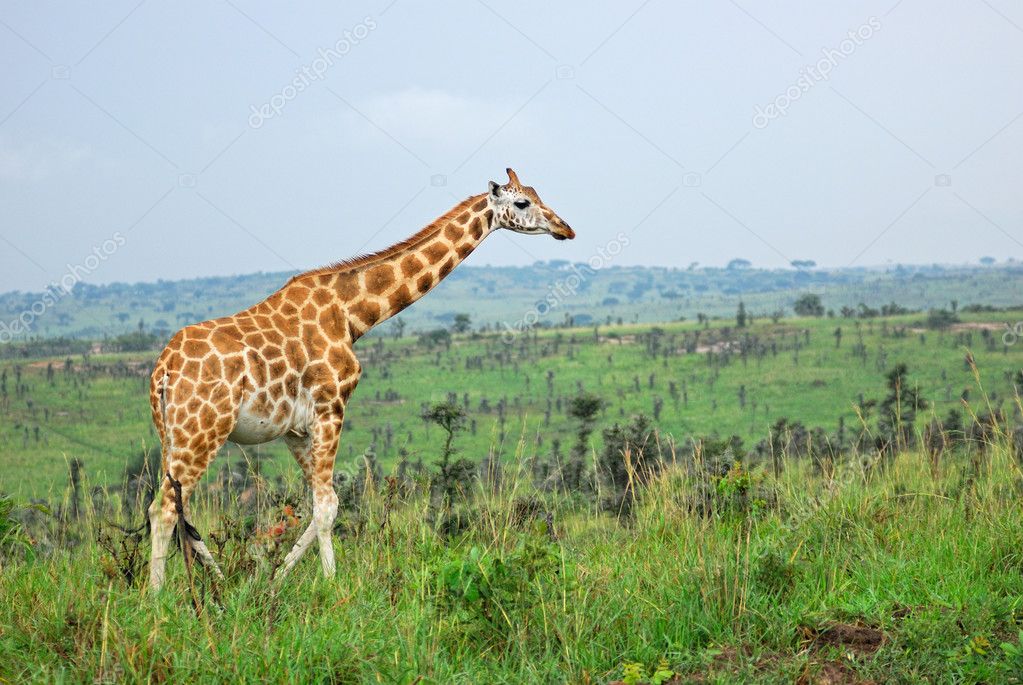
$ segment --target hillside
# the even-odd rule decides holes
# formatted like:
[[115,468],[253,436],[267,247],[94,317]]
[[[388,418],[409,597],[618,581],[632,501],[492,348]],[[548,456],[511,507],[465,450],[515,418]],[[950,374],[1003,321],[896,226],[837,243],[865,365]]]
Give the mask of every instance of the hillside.
[[[989,267],[951,266],[895,266],[883,269],[781,270],[690,268],[621,267],[613,264],[597,269],[561,261],[547,261],[524,267],[463,266],[453,272],[440,286],[401,315],[407,333],[449,326],[457,313],[468,313],[474,326],[505,330],[522,328],[523,324],[560,325],[570,316],[575,324],[652,322],[690,320],[701,314],[713,317],[732,317],[740,299],[754,315],[765,316],[780,311],[791,313],[794,302],[805,291],[820,295],[825,307],[839,313],[843,306],[856,308],[862,303],[874,308],[893,302],[910,309],[945,307],[954,299],[964,306],[975,303],[998,306],[1023,305],[1023,293],[1006,285],[1023,278],[1023,265],[1012,263]],[[9,332],[20,318],[30,332],[12,336],[15,343],[33,336],[101,340],[143,328],[163,338],[186,324],[231,313],[255,304],[280,287],[293,273],[281,272],[150,283],[96,285],[78,283],[69,294],[56,289],[41,293],[12,292],[0,297],[0,356],[11,356]],[[393,330],[393,321],[381,330]]]

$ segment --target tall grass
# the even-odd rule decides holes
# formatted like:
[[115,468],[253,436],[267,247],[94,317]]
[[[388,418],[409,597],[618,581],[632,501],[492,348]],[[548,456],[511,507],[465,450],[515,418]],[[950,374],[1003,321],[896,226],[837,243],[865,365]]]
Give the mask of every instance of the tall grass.
[[435,500],[424,483],[366,479],[354,504],[338,519],[338,574],[332,581],[321,578],[314,548],[283,583],[269,577],[310,514],[299,483],[224,497],[213,483],[194,499],[194,521],[224,565],[227,580],[220,584],[198,569],[190,584],[179,553],[168,562],[168,585],[155,597],[144,586],[147,538],[124,531],[134,521],[114,495],[83,501],[78,519],[38,516],[27,527],[40,546],[53,548],[32,558],[11,547],[0,558],[0,677],[11,682],[196,681],[466,683],[608,682],[636,663],[648,673],[662,659],[677,674],[729,682],[810,680],[840,675],[888,681],[1009,681],[1023,673],[1018,634],[1023,615],[1023,478],[1004,440],[975,459],[948,454],[938,470],[927,453],[903,452],[881,462],[845,457],[824,477],[805,460],[783,460],[779,475],[737,464],[723,476],[679,461],[634,482],[628,517],[602,512],[598,502],[533,489],[525,461],[507,466],[500,489],[471,485],[460,504],[465,530],[451,536],[438,532]]

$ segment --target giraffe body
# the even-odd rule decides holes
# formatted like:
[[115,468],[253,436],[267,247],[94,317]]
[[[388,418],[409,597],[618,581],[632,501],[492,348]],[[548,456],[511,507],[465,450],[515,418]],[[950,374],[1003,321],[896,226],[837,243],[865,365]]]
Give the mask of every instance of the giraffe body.
[[[188,326],[174,335],[158,359],[151,378],[150,398],[153,420],[161,440],[164,481],[149,511],[153,546],[150,567],[151,587],[162,586],[170,536],[178,519],[172,482],[179,482],[186,515],[188,498],[224,441],[255,445],[282,437],[302,469],[313,496],[313,519],[285,560],[282,570],[286,575],[314,540],[318,540],[324,574],[332,576],[335,568],[331,534],[338,502],[333,485],[333,466],[348,401],[357,385],[362,370],[353,347],[358,338],[429,291],[496,229],[504,228],[523,233],[549,233],[560,240],[575,237],[568,225],[542,203],[531,188],[522,187],[509,168],[509,182],[501,187],[492,181],[489,192],[469,198],[407,240],[380,252],[300,274],[264,301],[237,314]],[[192,540],[194,551],[219,573],[215,562],[202,540]]]

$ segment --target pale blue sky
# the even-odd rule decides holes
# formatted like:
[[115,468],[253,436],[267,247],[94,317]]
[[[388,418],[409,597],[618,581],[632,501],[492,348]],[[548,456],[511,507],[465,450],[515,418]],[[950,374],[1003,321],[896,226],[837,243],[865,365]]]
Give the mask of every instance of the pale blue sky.
[[[3,0],[0,4],[0,206],[0,290],[39,290],[100,249],[85,280],[98,283],[306,268],[399,241],[512,166],[577,230],[574,243],[499,233],[469,259],[473,264],[520,264],[553,257],[584,261],[623,231],[631,237],[614,264],[721,265],[738,256],[767,267],[807,258],[828,266],[1023,258],[1023,202],[1020,191],[1023,138],[1023,6],[1009,0],[894,0],[841,3],[766,1],[493,2],[488,0],[303,3],[220,1],[69,3]],[[303,91],[282,93],[300,70],[341,39],[344,53]],[[754,121],[754,114],[792,86],[800,91],[784,116]],[[828,80],[800,73],[823,58],[822,49],[832,50]],[[252,109],[274,100],[280,113],[253,127]],[[107,252],[101,245],[117,234],[125,243]]]

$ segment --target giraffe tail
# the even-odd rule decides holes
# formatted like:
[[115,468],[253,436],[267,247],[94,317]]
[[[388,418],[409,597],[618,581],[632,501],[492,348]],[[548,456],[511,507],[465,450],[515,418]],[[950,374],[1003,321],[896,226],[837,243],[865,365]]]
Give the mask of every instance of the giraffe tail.
[[170,484],[174,494],[174,504],[178,519],[177,525],[178,533],[176,537],[179,546],[185,553],[184,546],[188,545],[190,553],[186,555],[186,564],[190,565],[193,560],[200,566],[206,566],[206,560],[196,547],[196,543],[202,544],[202,538],[197,529],[186,519],[182,500],[181,483],[173,477],[169,470],[169,458],[173,446],[172,433],[167,424],[167,391],[169,380],[169,374],[165,372],[158,382],[159,414],[162,423],[161,456],[161,470]]

